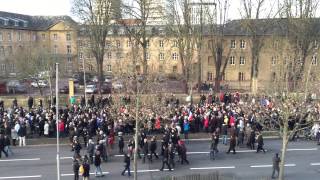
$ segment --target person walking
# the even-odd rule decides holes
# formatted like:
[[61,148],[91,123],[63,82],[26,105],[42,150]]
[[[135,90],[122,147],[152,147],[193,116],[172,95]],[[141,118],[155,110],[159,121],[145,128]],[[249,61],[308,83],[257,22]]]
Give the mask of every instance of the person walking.
[[122,172],[121,175],[124,176],[126,171],[128,171],[128,176],[131,176],[130,171],[130,158],[129,154],[124,154],[124,158],[125,168]]
[[82,164],[83,171],[82,176],[83,176],[83,180],[89,180],[90,176],[90,164],[88,162],[88,158],[85,154],[85,156],[84,160]]
[[20,148],[22,146],[26,146],[26,134],[27,132],[25,123],[21,123],[23,124],[21,125],[18,131],[19,140],[19,144]]
[[0,134],[0,159],[2,156],[2,151],[4,153],[7,158],[8,156],[8,155],[6,151],[5,150],[5,139],[3,135],[4,134]]
[[185,141],[188,142],[188,137],[190,136],[188,136],[190,128],[190,125],[188,121],[188,118],[186,117],[183,124],[183,130]]
[[89,163],[92,164],[93,164],[93,158],[95,147],[95,145],[92,139],[89,139],[89,142],[87,148],[87,153],[89,156]]
[[187,150],[183,141],[180,140],[178,143],[179,148],[181,157],[181,163],[182,165],[185,161],[188,165],[189,163],[189,161],[187,159],[187,153],[186,155],[187,151]]
[[170,164],[168,163],[169,155],[168,147],[165,145],[164,144],[163,150],[164,148],[163,153],[162,162],[162,166],[160,170],[161,171],[163,171],[164,167],[165,163],[166,164],[170,172],[172,170]]
[[258,146],[257,149],[257,153],[258,153],[262,150],[265,154],[265,149],[262,147],[264,146],[263,137],[261,133],[261,132],[258,133],[257,142]]
[[228,129],[228,128],[226,124],[223,124],[222,127],[222,143],[225,145],[227,145]]
[[277,152],[273,158],[273,166],[272,179],[275,179],[276,177],[275,176],[275,172],[277,172],[277,177],[279,176],[279,169],[280,171],[279,165],[281,161]]
[[236,154],[235,148],[236,146],[236,140],[234,135],[231,135],[230,139],[230,143],[229,150],[228,149],[227,154],[229,154],[231,150],[233,150],[233,154]]
[[157,147],[157,143],[156,138],[157,137],[153,136],[150,143],[150,160],[152,163],[152,157],[153,155],[157,158],[155,159],[159,159],[158,155],[156,153]]
[[100,166],[101,166],[101,155],[100,151],[97,150],[95,153],[94,164],[96,169],[95,170],[95,175],[96,177],[100,177],[104,176]]
[[172,143],[170,143],[169,146],[168,151],[169,149],[169,165],[173,168],[175,168],[175,164],[174,160],[175,156],[175,149]]
[[9,152],[12,156],[14,154],[11,148],[11,144],[9,136],[5,135],[4,138],[4,149],[7,153],[9,156]]
[[73,164],[73,168],[74,176],[74,180],[79,180],[79,167],[80,169],[79,160],[75,158],[74,157]]
[[148,143],[147,138],[144,138],[143,149],[143,153],[144,153],[142,161],[144,164],[145,162],[146,156],[148,159],[148,155],[149,151],[148,153],[149,147]]
[[124,139],[122,135],[122,132],[119,132],[118,135],[118,139],[119,153],[122,154],[124,153],[123,149],[125,144],[124,143]]

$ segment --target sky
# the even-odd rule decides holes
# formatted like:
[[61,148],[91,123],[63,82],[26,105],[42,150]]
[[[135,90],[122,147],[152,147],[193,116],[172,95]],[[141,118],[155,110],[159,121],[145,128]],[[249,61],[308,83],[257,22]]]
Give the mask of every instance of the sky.
[[[67,15],[72,16],[71,10],[71,4],[72,0],[0,0],[0,11],[4,11],[23,14],[30,15]],[[231,2],[230,5],[228,13],[228,19],[239,19],[240,17],[239,10],[240,4],[240,0],[228,0]]]

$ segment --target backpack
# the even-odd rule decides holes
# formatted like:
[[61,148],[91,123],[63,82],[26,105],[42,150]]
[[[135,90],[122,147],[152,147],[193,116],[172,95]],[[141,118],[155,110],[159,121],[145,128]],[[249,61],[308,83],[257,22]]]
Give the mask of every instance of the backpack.
[[84,168],[82,164],[79,168],[79,172],[82,176],[84,172]]

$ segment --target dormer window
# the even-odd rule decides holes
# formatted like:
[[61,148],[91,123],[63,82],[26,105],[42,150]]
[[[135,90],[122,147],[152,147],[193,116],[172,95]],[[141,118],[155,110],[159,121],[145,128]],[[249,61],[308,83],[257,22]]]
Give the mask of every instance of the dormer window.
[[4,20],[4,25],[7,26],[8,26],[9,22],[9,20]]
[[28,22],[23,22],[23,27],[27,27],[28,26]]
[[14,26],[19,26],[19,22],[18,21],[14,21]]

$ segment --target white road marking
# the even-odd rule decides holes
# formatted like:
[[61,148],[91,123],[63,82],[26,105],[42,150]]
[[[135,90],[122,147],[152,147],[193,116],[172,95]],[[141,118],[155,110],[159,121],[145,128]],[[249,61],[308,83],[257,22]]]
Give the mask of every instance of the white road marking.
[[311,166],[320,166],[320,163],[310,163]]
[[4,177],[0,177],[0,179],[19,179],[34,178],[40,178],[43,176],[41,175],[36,175],[32,176],[16,176]]
[[73,159],[73,157],[60,157],[61,160],[66,159]]
[[317,148],[307,148],[303,149],[287,149],[287,151],[315,151],[319,149]]
[[[139,173],[150,172],[158,172],[161,170],[159,169],[152,169],[148,170],[140,170],[136,171]],[[169,169],[162,169],[165,171],[169,171]],[[133,172],[135,171],[131,171],[129,172]],[[174,170],[173,168],[172,170]]]
[[33,158],[31,159],[8,159],[0,160],[0,162],[9,162],[24,161],[38,161],[41,159],[39,158]]
[[[72,173],[68,174],[62,174],[60,175],[64,177],[67,176],[74,176],[74,174]],[[111,173],[109,172],[102,172],[104,175],[109,174]],[[95,173],[90,173],[90,175],[95,175]]]
[[206,167],[194,168],[190,168],[190,170],[204,170],[219,169],[233,169],[236,167],[234,166],[228,166],[224,167]]
[[[253,165],[249,167],[253,168],[261,168],[272,167],[272,165]],[[297,165],[295,164],[285,164],[285,167],[294,167]]]

